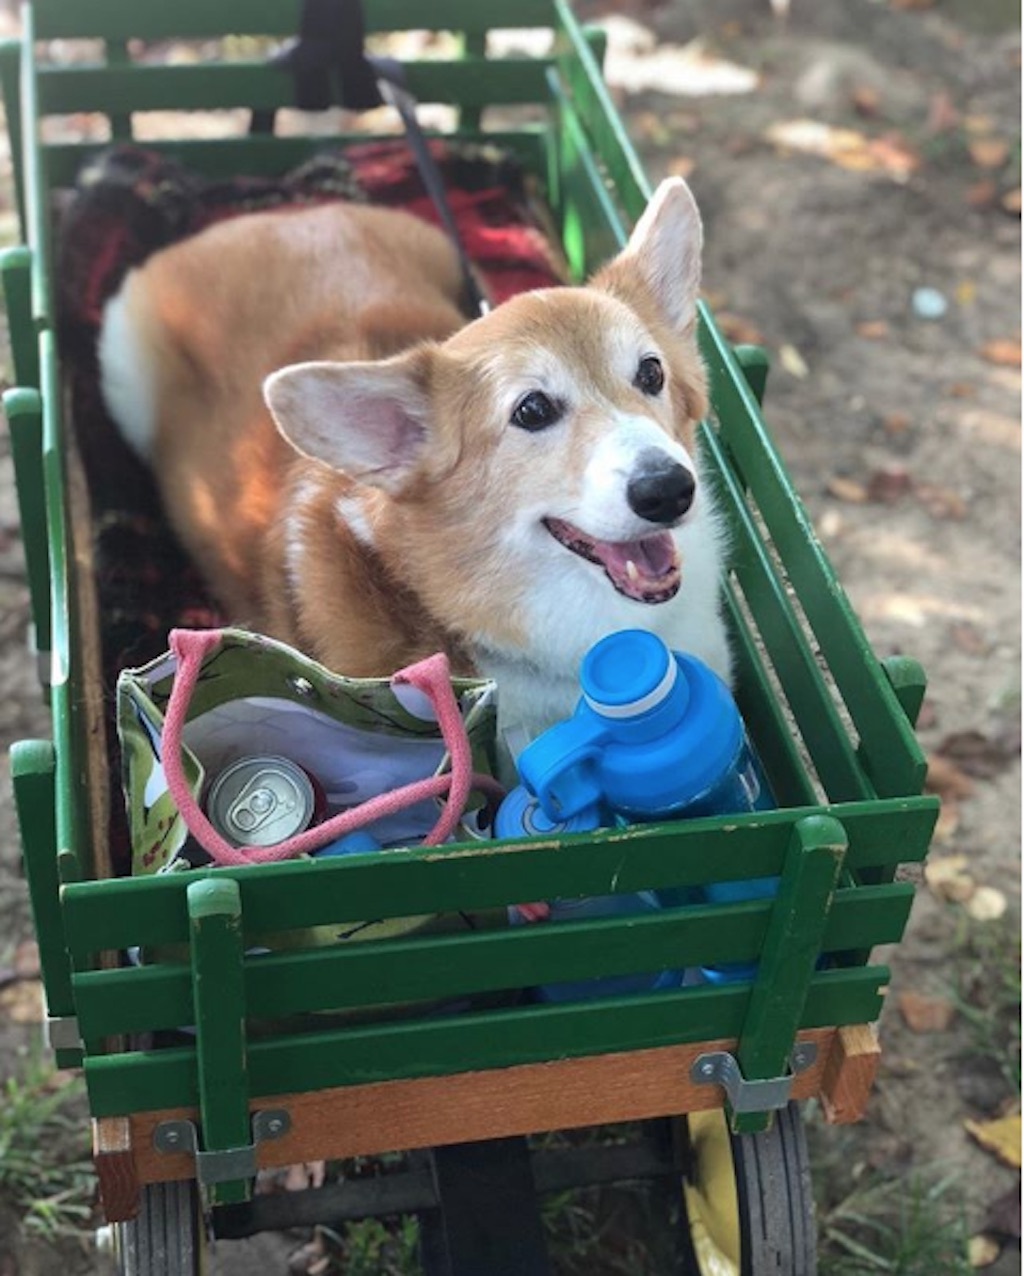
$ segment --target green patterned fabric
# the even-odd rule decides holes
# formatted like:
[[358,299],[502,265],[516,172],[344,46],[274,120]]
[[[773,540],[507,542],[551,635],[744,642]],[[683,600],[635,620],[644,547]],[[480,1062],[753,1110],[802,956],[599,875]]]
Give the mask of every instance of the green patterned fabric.
[[[221,645],[206,659],[189,708],[183,762],[187,779],[198,799],[214,775],[242,756],[285,756],[302,766],[322,784],[332,809],[342,809],[444,769],[447,757],[436,722],[410,712],[407,696],[397,697],[388,679],[351,679],[335,674],[285,644],[243,630],[225,629]],[[188,845],[189,834],[167,791],[161,752],[161,732],[177,663],[169,652],[141,668],[124,670],[118,679],[117,712],[122,758],[122,782],[131,831],[134,874],[150,874],[194,866],[197,848]],[[494,683],[456,677],[452,682],[472,746],[475,771],[492,774],[496,719]],[[385,845],[411,844],[432,825],[436,810],[414,810],[387,829],[373,831]]]

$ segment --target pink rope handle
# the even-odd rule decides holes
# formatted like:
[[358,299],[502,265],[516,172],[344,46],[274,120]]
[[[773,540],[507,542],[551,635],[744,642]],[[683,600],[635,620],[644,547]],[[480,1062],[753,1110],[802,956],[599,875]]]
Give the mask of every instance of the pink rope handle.
[[167,707],[162,737],[163,765],[169,791],[190,833],[218,865],[238,866],[279,861],[315,851],[347,834],[422,801],[449,795],[437,822],[422,844],[432,846],[447,841],[457,826],[473,787],[498,797],[505,790],[489,776],[473,774],[470,741],[452,688],[447,657],[441,652],[394,674],[393,682],[410,684],[428,696],[435,710],[443,738],[451,758],[451,772],[421,780],[369,800],[274,846],[244,849],[232,846],[215,828],[197,802],[185,777],[182,762],[182,738],[189,705],[206,656],[222,643],[222,630],[172,630],[169,636],[170,649],[179,661]]

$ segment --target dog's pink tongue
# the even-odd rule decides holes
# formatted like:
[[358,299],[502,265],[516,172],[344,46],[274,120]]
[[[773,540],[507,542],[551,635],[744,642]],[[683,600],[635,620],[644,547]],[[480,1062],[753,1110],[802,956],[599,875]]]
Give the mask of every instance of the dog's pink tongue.
[[545,520],[545,525],[553,537],[574,553],[592,563],[599,564],[618,591],[631,599],[650,604],[668,601],[677,593],[681,583],[681,566],[675,542],[670,532],[661,532],[633,541],[615,542],[599,540],[564,520],[550,518]]
[[622,542],[593,541],[593,549],[617,589],[629,597],[642,602],[662,602],[673,596],[679,588],[680,578],[678,553],[672,536],[665,531],[636,541]]
[[676,555],[674,542],[670,534],[664,533],[640,540],[629,542],[596,542],[595,547],[607,567],[629,574],[629,562],[633,563],[638,573],[650,578],[664,577],[676,564]]

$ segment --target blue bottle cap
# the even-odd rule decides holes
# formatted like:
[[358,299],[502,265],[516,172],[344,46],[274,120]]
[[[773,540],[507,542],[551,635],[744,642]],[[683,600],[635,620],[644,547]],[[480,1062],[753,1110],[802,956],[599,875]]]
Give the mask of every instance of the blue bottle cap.
[[496,838],[506,838],[540,836],[564,833],[588,832],[601,826],[600,812],[592,808],[586,808],[569,819],[558,821],[549,818],[536,798],[532,796],[524,786],[516,786],[502,802],[495,819],[494,834]]
[[678,666],[669,648],[655,634],[641,630],[622,630],[607,636],[592,647],[584,657],[580,677],[584,700],[594,712],[606,718],[635,717],[657,707],[670,695],[686,695],[684,687],[677,686]]

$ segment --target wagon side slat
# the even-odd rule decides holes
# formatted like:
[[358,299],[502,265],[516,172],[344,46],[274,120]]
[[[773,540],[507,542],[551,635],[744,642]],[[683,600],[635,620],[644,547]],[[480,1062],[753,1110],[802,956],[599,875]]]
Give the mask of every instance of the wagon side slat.
[[[811,808],[804,812],[773,812],[737,818],[728,824],[712,820],[637,827],[563,839],[559,842],[486,843],[449,849],[393,851],[385,855],[323,861],[304,860],[232,870],[241,890],[248,935],[320,925],[457,910],[478,910],[536,899],[619,893],[779,875],[794,818],[831,808]],[[189,873],[68,885],[63,896],[68,946],[78,961],[106,948],[183,943],[187,937],[184,885],[207,870]],[[917,798],[833,808],[850,841],[846,865],[852,869],[922,860],[936,816],[934,800]]]
[[[568,1004],[497,1010],[330,1031],[283,1034],[248,1044],[250,1093],[266,1096],[397,1078],[437,1076],[722,1038],[738,1038],[750,999],[750,985],[738,984],[715,988],[696,988]],[[162,1108],[199,1106],[195,1048],[174,1047],[86,1058],[85,1071],[91,1110],[96,1117]],[[799,1027],[805,1029],[871,1022],[878,1017],[890,972],[883,965],[816,973],[810,984]]]
[[[241,35],[294,36],[297,10],[294,0],[220,0],[213,6],[206,0],[179,0],[173,5],[140,5],[137,0],[78,0],[70,7],[65,0],[34,0],[39,39],[165,39]],[[366,26],[368,33],[412,29],[485,32],[495,24],[490,6],[477,0],[397,0],[365,0]],[[517,0],[517,4],[503,11],[500,24],[511,28],[553,26],[552,0]]]
[[[387,1003],[433,1002],[539,985],[559,979],[573,981],[606,975],[755,960],[760,954],[771,911],[771,902],[762,900],[715,907],[701,906],[653,915],[447,936],[350,944],[333,948],[264,953],[245,962],[245,1007],[250,1019],[274,1020],[293,1014],[364,1008]],[[192,1022],[195,1014],[188,968],[165,962],[154,965],[83,971],[74,975],[74,998],[83,1031],[90,1037],[173,1029]],[[899,941],[915,893],[909,882],[837,892],[824,932],[820,951],[830,954]]]
[[783,582],[776,571],[721,444],[713,429],[704,431],[704,445],[715,461],[722,508],[730,523],[732,546],[732,568],[765,644],[781,686],[828,797],[835,803],[874,797],[812,649]]
[[764,519],[774,546],[858,732],[862,757],[879,796],[921,792],[926,765],[911,725],[901,707],[820,544],[804,508],[793,491],[776,450],[765,429],[755,398],[742,375],[731,351],[710,321],[701,327],[702,348],[712,381],[712,394],[724,439]]
[[[132,63],[121,66],[92,66],[45,68],[40,70],[40,104],[44,113],[58,115],[82,111],[116,115],[122,112],[246,109],[269,110],[294,106],[294,87],[290,77],[259,62],[166,66]],[[406,68],[409,87],[419,102],[485,106],[536,102],[544,97],[545,72],[554,63],[549,59],[475,58],[410,62]]]

